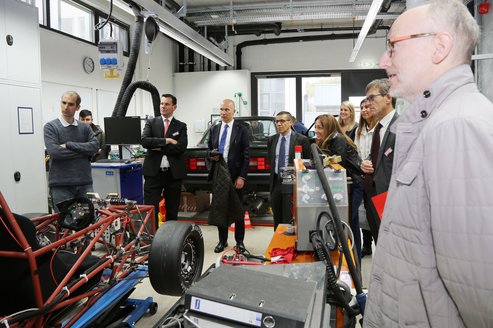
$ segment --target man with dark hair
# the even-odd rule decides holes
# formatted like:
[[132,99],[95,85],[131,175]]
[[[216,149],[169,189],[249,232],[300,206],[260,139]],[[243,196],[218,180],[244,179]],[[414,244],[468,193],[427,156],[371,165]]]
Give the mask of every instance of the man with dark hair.
[[493,280],[491,276],[493,261],[491,254],[493,238],[493,200],[491,193],[493,174],[491,167],[493,148],[493,105],[478,89],[471,68],[471,57],[479,37],[479,26],[461,0],[431,0],[425,4],[408,9],[395,21],[388,34],[387,49],[380,61],[379,67],[385,69],[391,83],[391,93],[408,101],[409,105],[390,129],[396,134],[395,154],[388,196],[382,220],[379,240],[373,260],[363,327],[465,327],[484,328],[493,326]]
[[185,175],[185,160],[184,153],[188,145],[187,128],[186,124],[176,119],[173,114],[177,107],[177,102],[176,97],[170,94],[163,94],[161,98],[160,109],[161,116],[147,120],[142,135],[142,146],[148,150],[143,165],[143,174],[145,179],[144,186],[144,200],[145,204],[154,205],[155,211],[155,218],[156,228],[158,225],[158,212],[159,202],[162,194],[165,200],[166,216],[166,220],[177,220],[179,207],[182,182]]
[[92,112],[86,109],[84,109],[79,112],[79,121],[83,123],[88,124],[91,128],[99,142],[99,148],[97,152],[91,157],[91,162],[95,162],[101,159],[107,159],[110,150],[110,146],[105,145],[105,136],[104,132],[99,125],[95,125],[93,122]]
[[370,158],[362,161],[361,167],[362,171],[366,174],[364,184],[364,200],[367,213],[367,218],[370,229],[376,244],[377,243],[380,224],[380,220],[373,204],[372,197],[388,191],[392,170],[392,165],[394,156],[395,140],[395,133],[391,131],[390,127],[397,119],[398,115],[394,108],[395,100],[390,93],[390,81],[387,79],[378,79],[369,83],[366,88],[366,99],[369,105],[370,109],[375,115],[378,121],[375,125],[370,152]]
[[86,192],[93,192],[90,158],[99,150],[99,143],[90,127],[85,124],[81,124],[74,118],[75,112],[79,110],[81,101],[79,94],[74,91],[67,91],[62,95],[60,103],[61,111],[61,117],[45,124],[44,129],[44,139],[47,153],[50,157],[50,167],[48,180],[53,209],[58,212],[57,205],[63,201],[75,198],[86,197]]
[[281,111],[276,115],[275,120],[276,128],[278,133],[268,139],[268,159],[270,163],[270,200],[273,213],[274,227],[274,231],[280,223],[290,223],[293,217],[291,208],[292,204],[293,186],[283,186],[286,188],[292,187],[288,190],[283,189],[281,174],[280,169],[289,166],[293,166],[295,151],[295,146],[299,145],[302,146],[302,158],[310,158],[310,145],[309,138],[292,130],[292,117],[290,113],[286,111]]

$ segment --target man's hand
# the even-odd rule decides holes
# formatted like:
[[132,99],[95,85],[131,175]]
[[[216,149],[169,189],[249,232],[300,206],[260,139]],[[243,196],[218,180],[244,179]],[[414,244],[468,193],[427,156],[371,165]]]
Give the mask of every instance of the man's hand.
[[374,173],[374,169],[371,161],[369,160],[363,160],[360,166],[361,170],[366,174],[372,174]]
[[172,145],[179,143],[174,139],[170,138],[166,138],[166,144],[174,144]]
[[216,156],[211,156],[211,160],[215,161],[219,161],[220,159],[220,155],[214,155]]
[[66,148],[66,144],[61,144],[60,147],[64,148],[65,150]]
[[234,185],[235,189],[242,189],[244,186],[245,181],[242,177],[238,177],[236,180]]

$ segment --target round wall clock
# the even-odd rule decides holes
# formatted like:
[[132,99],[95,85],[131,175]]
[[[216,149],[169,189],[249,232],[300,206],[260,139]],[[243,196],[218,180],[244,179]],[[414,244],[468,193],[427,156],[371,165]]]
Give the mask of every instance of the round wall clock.
[[84,57],[83,60],[83,68],[85,72],[89,74],[93,72],[95,67],[93,59],[90,57]]

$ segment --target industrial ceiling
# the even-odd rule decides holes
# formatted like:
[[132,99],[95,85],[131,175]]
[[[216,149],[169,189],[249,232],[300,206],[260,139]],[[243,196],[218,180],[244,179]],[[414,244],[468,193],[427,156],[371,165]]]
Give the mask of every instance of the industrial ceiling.
[[[202,32],[217,38],[226,33],[230,35],[253,34],[259,36],[266,33],[282,34],[291,33],[300,33],[314,31],[347,31],[360,29],[371,5],[372,1],[366,0],[317,0],[313,1],[273,0],[269,1],[247,0],[162,0],[179,17]],[[397,16],[405,10],[405,0],[385,0],[377,17],[376,29],[381,26],[390,26]]]

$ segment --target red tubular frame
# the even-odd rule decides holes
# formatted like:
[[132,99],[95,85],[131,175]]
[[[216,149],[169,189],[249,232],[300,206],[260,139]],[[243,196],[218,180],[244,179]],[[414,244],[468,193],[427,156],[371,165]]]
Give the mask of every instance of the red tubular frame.
[[[79,279],[69,290],[69,294],[64,295],[63,299],[46,313],[14,324],[9,326],[41,327],[51,312],[71,305],[87,297],[87,304],[92,304],[110,287],[106,282],[106,287],[97,287],[70,299],[70,295],[92,278],[105,269],[111,269],[111,275],[107,281],[113,284],[125,277],[138,265],[145,263],[149,255],[145,248],[150,248],[150,242],[146,242],[140,238],[146,231],[148,223],[150,223],[149,235],[154,235],[156,229],[154,221],[154,207],[149,205],[139,205],[130,210],[125,206],[110,206],[106,208],[99,209],[99,218],[95,223],[84,229],[77,232],[70,232],[63,234],[57,229],[54,242],[35,251],[32,250],[1,192],[0,193],[0,206],[4,210],[6,218],[0,217],[0,225],[5,218],[10,223],[12,235],[17,239],[23,251],[19,252],[0,250],[0,258],[16,258],[28,260],[31,277],[33,283],[36,306],[41,308],[49,304],[71,281],[75,273],[87,257],[91,255],[92,249],[99,243],[104,245],[104,253],[98,257],[107,259],[88,273],[86,279]],[[36,258],[51,251],[57,251],[60,247],[65,248],[72,242],[78,240],[84,242],[85,248],[76,262],[47,300],[43,302]],[[103,239],[104,232],[111,228],[115,220],[120,220],[120,232],[130,231],[136,236],[125,243],[124,233],[115,236],[113,244]],[[31,219],[37,223],[36,231],[42,231],[50,224],[59,219],[59,214],[54,214]],[[145,216],[138,230],[130,217],[136,214],[140,215],[145,213]],[[75,322],[85,312],[89,306],[85,305],[74,314],[68,326]],[[94,232],[93,236],[88,239],[90,232]],[[144,253],[139,247],[144,246]],[[0,317],[0,321],[6,318]]]

